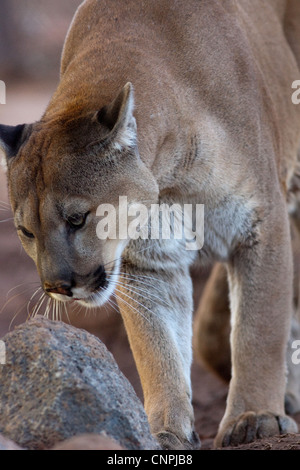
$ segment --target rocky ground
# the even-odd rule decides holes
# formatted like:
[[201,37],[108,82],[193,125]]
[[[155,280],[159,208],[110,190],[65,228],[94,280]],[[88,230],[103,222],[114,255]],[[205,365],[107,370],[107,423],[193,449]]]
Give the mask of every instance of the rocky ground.
[[[39,298],[39,293],[35,291],[39,286],[35,268],[22,249],[18,240],[11,219],[11,213],[6,208],[7,201],[5,177],[1,171],[0,176],[0,231],[0,310],[0,338],[13,329],[19,324],[24,322]],[[120,369],[131,383],[138,397],[142,399],[141,387],[120,316],[117,312],[107,308],[93,311],[88,314],[75,308],[64,320],[77,327],[82,328],[94,334],[102,340],[113,355]],[[210,449],[217,431],[218,424],[224,414],[227,387],[200,365],[195,363],[192,368],[193,398],[196,420],[196,428],[202,440],[202,449]],[[51,84],[25,84],[12,88],[8,87],[7,102],[6,106],[0,105],[0,122],[4,124],[13,124],[32,121],[39,118],[43,111],[55,85]],[[241,449],[263,450],[283,450],[300,449],[300,435],[288,435],[263,440],[244,446],[240,446]],[[110,445],[117,445],[104,440],[108,436],[90,435],[65,443],[72,448],[88,446],[100,449]],[[205,279],[205,274],[195,275],[195,301],[201,294],[201,287]],[[15,444],[0,438],[0,448],[13,448]],[[295,417],[300,425],[300,413]],[[0,395],[3,392],[0,377]]]

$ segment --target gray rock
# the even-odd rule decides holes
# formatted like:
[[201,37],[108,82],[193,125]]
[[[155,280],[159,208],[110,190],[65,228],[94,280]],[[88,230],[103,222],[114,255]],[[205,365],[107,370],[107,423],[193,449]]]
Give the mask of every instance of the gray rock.
[[0,365],[0,433],[11,439],[22,447],[30,449],[42,449],[51,448],[57,443],[76,435],[90,433],[99,434],[103,431],[126,449],[159,449],[158,444],[151,435],[145,412],[131,385],[119,369],[112,356],[100,340],[87,332],[59,322],[55,322],[39,317],[20,326],[3,338],[6,349],[6,365]]

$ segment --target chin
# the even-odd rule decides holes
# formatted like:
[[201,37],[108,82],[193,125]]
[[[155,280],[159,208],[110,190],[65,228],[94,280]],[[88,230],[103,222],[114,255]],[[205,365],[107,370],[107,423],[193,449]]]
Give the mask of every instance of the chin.
[[109,299],[113,293],[114,289],[114,286],[111,290],[109,285],[108,287],[100,291],[96,291],[93,293],[88,297],[76,300],[78,301],[76,302],[88,308],[100,307],[104,305]]
[[102,287],[91,293],[88,296],[76,299],[77,303],[86,307],[87,308],[91,308],[100,307],[106,304],[112,295],[114,291],[118,279],[118,275],[114,275],[114,277],[110,279],[109,284],[104,288]]

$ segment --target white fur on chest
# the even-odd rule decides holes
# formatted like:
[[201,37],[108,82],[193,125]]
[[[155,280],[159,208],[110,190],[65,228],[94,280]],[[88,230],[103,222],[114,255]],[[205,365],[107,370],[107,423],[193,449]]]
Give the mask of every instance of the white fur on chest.
[[224,261],[228,260],[230,254],[238,242],[246,238],[251,230],[253,221],[251,208],[247,204],[240,200],[233,199],[224,202],[213,208],[204,207],[204,244],[199,253],[201,258],[213,260]]
[[5,173],[6,171],[7,173],[7,162],[3,151],[0,148],[0,165]]

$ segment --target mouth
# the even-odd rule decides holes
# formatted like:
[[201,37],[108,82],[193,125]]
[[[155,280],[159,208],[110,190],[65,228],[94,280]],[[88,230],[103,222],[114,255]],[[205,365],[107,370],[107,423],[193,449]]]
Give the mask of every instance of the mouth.
[[111,272],[105,272],[101,266],[95,271],[93,282],[89,286],[79,287],[72,287],[72,295],[67,296],[59,293],[48,293],[53,299],[64,302],[76,302],[88,308],[99,307],[105,304],[109,299],[113,293],[119,276],[118,271],[118,266],[114,266]]
[[[113,292],[114,286],[112,287],[110,282],[105,288],[103,287],[96,289],[89,293],[86,289],[80,288],[74,288],[75,293],[72,297],[68,297],[64,295],[58,294],[51,294],[51,298],[61,302],[67,303],[76,302],[87,307],[99,307],[105,304]],[[76,293],[76,290],[80,290],[82,293]]]
[[69,300],[77,302],[83,306],[92,308],[95,307],[100,307],[105,304],[113,293],[115,285],[115,283],[111,282],[105,287],[106,288],[102,287],[99,289],[97,289],[92,292],[87,294],[87,295],[80,297],[74,297]]

